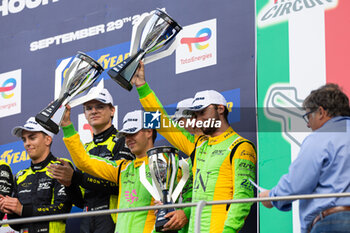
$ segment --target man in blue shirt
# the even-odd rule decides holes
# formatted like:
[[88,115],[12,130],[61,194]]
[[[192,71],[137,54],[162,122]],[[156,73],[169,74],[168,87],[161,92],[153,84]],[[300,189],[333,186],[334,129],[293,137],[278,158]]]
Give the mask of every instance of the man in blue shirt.
[[[334,84],[328,84],[311,92],[309,96],[303,101],[303,107],[306,112],[303,116],[308,126],[313,131],[303,142],[298,157],[289,167],[289,173],[283,176],[275,187],[270,190],[260,193],[260,197],[269,197],[305,194],[317,194],[350,192],[350,110],[348,97]],[[311,233],[328,232],[347,232],[350,228],[350,198],[323,198],[321,199],[312,199],[300,200],[299,207],[301,227],[301,232],[304,233],[311,231]],[[292,206],[292,200],[288,201],[262,202],[265,207],[270,208],[275,207],[283,211],[289,211]]]

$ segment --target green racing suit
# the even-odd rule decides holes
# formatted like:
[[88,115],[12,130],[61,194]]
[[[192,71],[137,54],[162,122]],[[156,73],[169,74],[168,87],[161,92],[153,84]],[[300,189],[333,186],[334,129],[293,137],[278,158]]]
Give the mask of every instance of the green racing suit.
[[[79,134],[75,130],[72,124],[63,128],[64,136],[64,142],[76,166],[83,171],[94,176],[108,180],[115,183],[119,186],[118,203],[118,208],[122,209],[146,206],[154,205],[154,200],[150,194],[140,181],[140,175],[139,173],[140,167],[145,161],[146,177],[150,183],[151,181],[151,177],[148,166],[147,167],[148,161],[147,156],[130,161],[131,160],[122,160],[112,161],[96,156],[91,155],[85,150],[83,145],[80,140]],[[117,214],[116,227],[115,233],[153,232],[156,218],[153,210],[143,211],[121,213]],[[185,202],[187,199],[187,195],[191,195],[191,189],[187,189],[187,193],[183,194]]]
[[[193,173],[193,184],[192,201],[197,202],[201,200],[210,201],[249,198],[254,197],[254,191],[253,186],[248,179],[255,180],[256,153],[254,145],[249,141],[240,136],[230,127],[223,133],[217,137],[203,136],[199,137],[191,134],[182,128],[173,124],[170,118],[165,111],[162,105],[147,83],[138,88],[141,103],[146,111],[160,111],[167,127],[162,127],[157,131],[163,136],[173,145],[188,155],[194,152],[192,157],[193,161],[192,171]],[[252,203],[239,203],[241,204],[223,205],[216,205],[206,206],[203,210],[201,220],[201,232],[219,233],[223,232],[237,232],[243,227],[245,219],[249,213]],[[189,226],[189,232],[194,232],[195,212],[195,208],[192,208]]]

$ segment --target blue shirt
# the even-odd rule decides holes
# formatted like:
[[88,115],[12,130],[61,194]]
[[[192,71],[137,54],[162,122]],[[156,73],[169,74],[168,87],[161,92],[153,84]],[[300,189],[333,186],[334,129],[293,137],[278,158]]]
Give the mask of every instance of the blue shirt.
[[[318,194],[335,193],[350,192],[350,117],[334,117],[326,122],[323,126],[309,135],[303,142],[298,156],[289,168],[289,173],[282,176],[277,185],[270,192],[270,197],[291,195],[308,194]],[[315,217],[322,211],[335,206],[350,206],[350,198],[316,198],[318,199],[299,200],[299,208],[301,227],[301,232],[305,233]],[[292,201],[278,201],[271,203],[278,209],[284,211],[290,210],[292,206]]]

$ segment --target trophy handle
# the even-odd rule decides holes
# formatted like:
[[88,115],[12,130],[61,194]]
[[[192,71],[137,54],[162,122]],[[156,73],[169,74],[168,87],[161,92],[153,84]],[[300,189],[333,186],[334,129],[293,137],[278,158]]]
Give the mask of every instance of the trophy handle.
[[63,82],[62,81],[62,75],[63,71],[72,59],[73,58],[68,58],[63,60],[62,60],[60,64],[58,66],[55,71],[55,92],[54,99],[58,99],[61,93],[60,93],[61,91]]
[[[142,16],[139,20],[137,24],[133,27],[131,40],[130,49],[130,57],[134,55],[138,52],[138,48],[141,38],[141,34],[144,27],[148,21],[152,16],[153,15],[149,15],[147,16]],[[177,35],[176,39],[167,44],[167,48],[163,49],[163,51],[146,57],[144,59],[144,64],[147,64],[155,61],[170,55],[175,51],[178,45],[180,38],[177,33],[173,36]]]
[[139,61],[142,59],[145,54],[144,50],[139,50],[135,55],[131,57],[131,56],[118,65],[117,65],[109,70],[108,73],[109,76],[122,87],[127,90],[130,91],[132,90],[131,80],[135,73],[139,65]]
[[175,51],[178,45],[180,38],[181,37],[177,36],[176,39],[167,44],[167,48],[165,48],[162,52],[156,53],[152,55],[148,56],[144,58],[144,64],[147,64],[155,61],[170,55]]
[[187,161],[182,158],[179,162],[179,166],[181,167],[183,175],[182,176],[179,182],[171,196],[173,203],[175,203],[180,193],[185,185],[187,180],[188,180],[189,176],[189,165]]
[[143,15],[135,25],[132,30],[132,34],[129,54],[130,52],[130,57],[134,55],[138,52],[139,42],[140,44],[142,29],[143,31],[144,27],[148,21],[152,16],[153,15],[147,15],[149,16]]
[[54,122],[59,126],[61,125],[61,121],[63,120],[63,117],[67,109],[66,108],[63,104],[56,112],[51,119]]
[[[178,167],[177,160],[176,162],[175,156],[169,156],[169,159],[171,159],[171,163],[170,163],[172,168],[172,172],[171,177],[177,177]],[[170,193],[172,194],[174,189],[175,179],[170,179],[170,184],[168,188],[169,192]],[[170,203],[172,199],[170,195],[168,195],[167,198],[167,202]],[[174,201],[173,203],[175,203]]]
[[72,108],[79,105],[87,102],[96,98],[102,90],[104,87],[104,81],[102,78],[101,80],[94,90],[93,93],[87,94],[78,98],[74,99],[69,102],[69,106]]
[[152,195],[154,199],[159,201],[160,200],[160,196],[156,190],[157,190],[156,187],[155,188],[153,184],[152,186],[148,180],[147,181],[145,167],[145,162],[143,162],[143,163],[140,167],[139,172],[140,180],[141,182],[151,195]]
[[[73,67],[70,69],[68,69],[66,75],[65,73],[65,77],[62,85],[63,87],[67,86],[69,80],[68,79],[69,76],[73,69],[76,70],[77,67],[80,62],[81,61],[75,60],[75,62],[73,57],[72,60],[73,58],[73,62],[72,62],[70,67]],[[60,91],[59,98],[62,98],[65,93],[64,89],[61,89]]]

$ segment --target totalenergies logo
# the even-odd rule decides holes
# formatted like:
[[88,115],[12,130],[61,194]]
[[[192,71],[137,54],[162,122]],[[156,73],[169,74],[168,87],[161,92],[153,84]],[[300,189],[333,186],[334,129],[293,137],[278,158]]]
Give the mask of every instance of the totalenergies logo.
[[7,79],[5,82],[4,82],[0,88],[0,91],[1,95],[4,99],[8,99],[14,96],[14,93],[7,94],[9,93],[6,92],[13,91],[11,90],[15,89],[16,85],[17,84],[16,79],[12,78]]
[[19,113],[21,112],[21,69],[17,69],[19,70],[15,70],[0,74],[0,118],[3,117]]
[[195,46],[198,50],[202,50],[206,49],[209,45],[209,43],[204,44],[198,44],[207,41],[211,38],[211,36],[212,32],[211,32],[210,28],[202,28],[202,29],[198,31],[195,37],[192,37],[182,38],[180,42],[182,44],[187,44],[189,49],[189,52],[192,52],[192,44],[196,45]]
[[183,31],[181,33],[181,37],[180,41],[181,46],[178,46],[176,50],[176,74],[189,71],[216,64],[216,45],[216,18],[204,21],[186,26],[183,27]]

